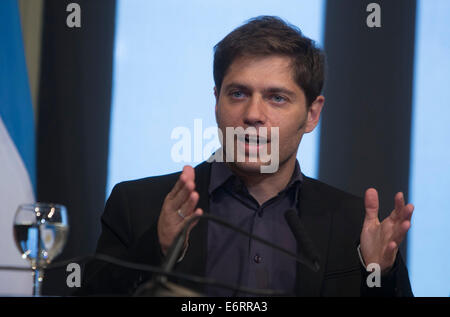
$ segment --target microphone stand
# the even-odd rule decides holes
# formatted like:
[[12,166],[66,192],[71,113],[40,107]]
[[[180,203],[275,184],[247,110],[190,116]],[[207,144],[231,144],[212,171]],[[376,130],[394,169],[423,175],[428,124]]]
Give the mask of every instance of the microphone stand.
[[191,224],[199,218],[203,218],[205,216],[195,216],[187,221],[181,232],[177,236],[169,249],[162,265],[161,266],[163,272],[156,275],[153,279],[139,287],[133,296],[141,296],[164,297],[172,296],[175,297],[179,296],[184,297],[199,297],[204,295],[180,286],[168,281],[166,273],[170,273],[181,253],[186,239],[188,229]]
[[[316,273],[319,269],[318,258],[314,251],[312,259],[306,257],[301,254],[295,254],[268,241],[243,230],[217,217],[207,214],[193,217],[187,221],[182,230],[178,235],[172,244],[161,266],[163,272],[156,275],[153,279],[139,287],[133,296],[175,296],[184,292],[192,292],[198,296],[202,296],[200,294],[176,285],[168,281],[165,273],[170,273],[175,265],[183,249],[188,229],[192,223],[198,220],[209,220],[220,224],[255,240],[271,247],[293,258],[298,262],[303,264]],[[307,243],[307,250],[313,250],[314,248],[309,240],[305,241],[302,238],[298,243],[300,244]],[[298,235],[294,232],[295,237],[298,241]],[[188,296],[186,295],[178,295],[181,296]],[[168,293],[173,295],[167,295]]]

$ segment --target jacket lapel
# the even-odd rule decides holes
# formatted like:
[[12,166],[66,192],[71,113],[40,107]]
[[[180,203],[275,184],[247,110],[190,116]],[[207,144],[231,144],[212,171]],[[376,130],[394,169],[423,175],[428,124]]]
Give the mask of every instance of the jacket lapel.
[[[317,273],[302,264],[297,264],[297,271],[296,294],[300,296],[320,296],[327,260],[330,233],[331,233],[332,216],[331,211],[326,204],[326,198],[320,196],[319,185],[313,182],[310,178],[303,176],[304,180],[300,189],[300,196],[298,208],[299,217],[308,235],[311,239],[320,257],[319,263],[320,267]],[[302,252],[300,245],[298,252]]]

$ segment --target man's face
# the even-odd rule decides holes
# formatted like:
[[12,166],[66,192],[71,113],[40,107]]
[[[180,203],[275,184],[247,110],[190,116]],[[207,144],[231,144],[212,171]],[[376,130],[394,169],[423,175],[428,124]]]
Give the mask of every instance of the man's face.
[[[223,148],[225,152],[227,147],[226,127],[231,127],[235,128],[240,127],[245,128],[254,127],[258,133],[260,127],[267,128],[267,144],[257,144],[256,149],[260,151],[263,146],[269,155],[277,154],[271,143],[271,128],[279,127],[279,142],[278,159],[280,167],[287,162],[295,162],[297,150],[304,133],[312,132],[318,122],[324,99],[321,95],[315,100],[308,110],[303,90],[294,81],[290,57],[273,55],[262,57],[239,57],[231,64],[223,80],[219,97],[215,88],[216,104],[215,110],[217,123],[223,135]],[[249,150],[256,150],[248,144],[244,144],[234,138],[234,153],[237,153],[237,146],[243,146],[245,150],[246,162],[238,162],[235,155],[233,166],[246,173],[260,173],[260,165],[269,165],[259,159],[255,162],[249,162]]]

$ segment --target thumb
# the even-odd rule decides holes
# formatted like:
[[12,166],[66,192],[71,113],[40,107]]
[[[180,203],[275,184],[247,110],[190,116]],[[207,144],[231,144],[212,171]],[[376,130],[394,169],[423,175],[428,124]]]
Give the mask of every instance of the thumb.
[[365,221],[372,221],[376,219],[378,220],[378,215],[379,203],[377,190],[373,188],[369,188],[365,193],[365,197],[364,201],[365,205],[365,212],[366,210],[364,222]]

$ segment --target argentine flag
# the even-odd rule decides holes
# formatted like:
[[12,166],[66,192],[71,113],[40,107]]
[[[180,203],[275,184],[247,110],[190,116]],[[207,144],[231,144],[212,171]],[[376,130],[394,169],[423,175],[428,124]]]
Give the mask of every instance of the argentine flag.
[[[34,124],[34,119],[25,58],[18,4],[16,0],[0,0],[0,7],[0,266],[29,266],[28,262],[22,259],[20,253],[15,244],[13,236],[13,221],[18,204],[34,202],[35,165]],[[30,272],[6,271],[0,271],[0,295],[30,295],[32,291],[32,277]]]

